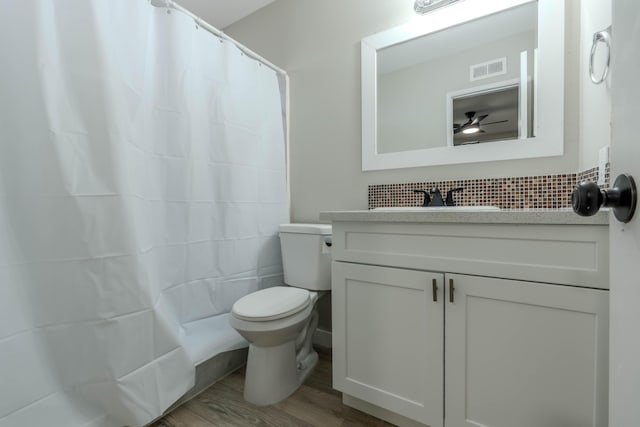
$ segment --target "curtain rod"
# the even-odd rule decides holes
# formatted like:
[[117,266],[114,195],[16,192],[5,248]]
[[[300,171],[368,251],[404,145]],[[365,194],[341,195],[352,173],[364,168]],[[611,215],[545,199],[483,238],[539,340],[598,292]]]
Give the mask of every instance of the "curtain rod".
[[164,7],[177,10],[178,11],[185,14],[194,20],[196,24],[220,38],[231,42],[243,52],[254,59],[264,64],[278,73],[286,76],[287,72],[253,51],[234,39],[224,33],[177,3],[172,0],[149,0],[150,4],[157,7]]

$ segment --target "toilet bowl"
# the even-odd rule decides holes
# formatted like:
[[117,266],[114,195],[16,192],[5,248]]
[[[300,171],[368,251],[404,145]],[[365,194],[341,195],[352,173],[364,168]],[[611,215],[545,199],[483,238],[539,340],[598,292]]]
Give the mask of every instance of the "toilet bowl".
[[284,224],[279,226],[285,283],[289,286],[279,286],[263,289],[240,298],[233,306],[230,317],[230,323],[249,343],[249,349],[245,379],[244,397],[248,402],[258,405],[270,405],[286,398],[300,386],[312,371],[319,357],[312,346],[312,338],[318,322],[316,303],[319,297],[330,289],[330,248],[331,226],[315,224]]

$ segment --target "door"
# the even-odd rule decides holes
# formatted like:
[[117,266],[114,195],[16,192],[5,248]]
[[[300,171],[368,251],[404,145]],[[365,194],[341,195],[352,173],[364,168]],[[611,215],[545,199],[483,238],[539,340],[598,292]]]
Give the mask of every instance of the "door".
[[443,275],[438,273],[347,263],[333,262],[332,277],[333,347],[333,386],[344,393],[380,407],[433,427],[443,427],[443,332],[444,326]]
[[[610,427],[640,426],[640,337],[640,213],[636,212],[634,218],[627,224],[619,223],[611,214],[610,231],[610,268],[611,272],[610,295],[611,326],[610,337]],[[613,10],[612,23],[613,32],[611,85],[612,89],[612,116],[611,173],[612,179],[621,173],[627,173],[640,180],[640,136],[637,131],[640,100],[640,2],[636,0],[614,0],[612,6]]]
[[602,427],[607,424],[608,316],[608,291],[457,274],[445,274],[446,285],[453,284],[453,303],[447,296],[445,330],[445,423],[447,427],[502,427],[506,426],[533,427],[549,426]]

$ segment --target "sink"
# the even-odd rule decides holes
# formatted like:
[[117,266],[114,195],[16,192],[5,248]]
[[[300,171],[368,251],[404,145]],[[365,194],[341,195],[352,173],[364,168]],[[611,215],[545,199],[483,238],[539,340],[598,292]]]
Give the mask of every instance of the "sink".
[[438,206],[434,207],[382,207],[371,209],[375,212],[477,212],[500,211],[500,208],[493,206]]

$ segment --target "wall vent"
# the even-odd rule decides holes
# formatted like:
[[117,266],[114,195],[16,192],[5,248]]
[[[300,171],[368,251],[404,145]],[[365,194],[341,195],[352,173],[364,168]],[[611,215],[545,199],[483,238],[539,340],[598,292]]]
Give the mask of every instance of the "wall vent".
[[507,68],[506,57],[496,59],[482,63],[473,65],[470,68],[470,81],[480,80],[495,76],[500,75],[506,74]]

